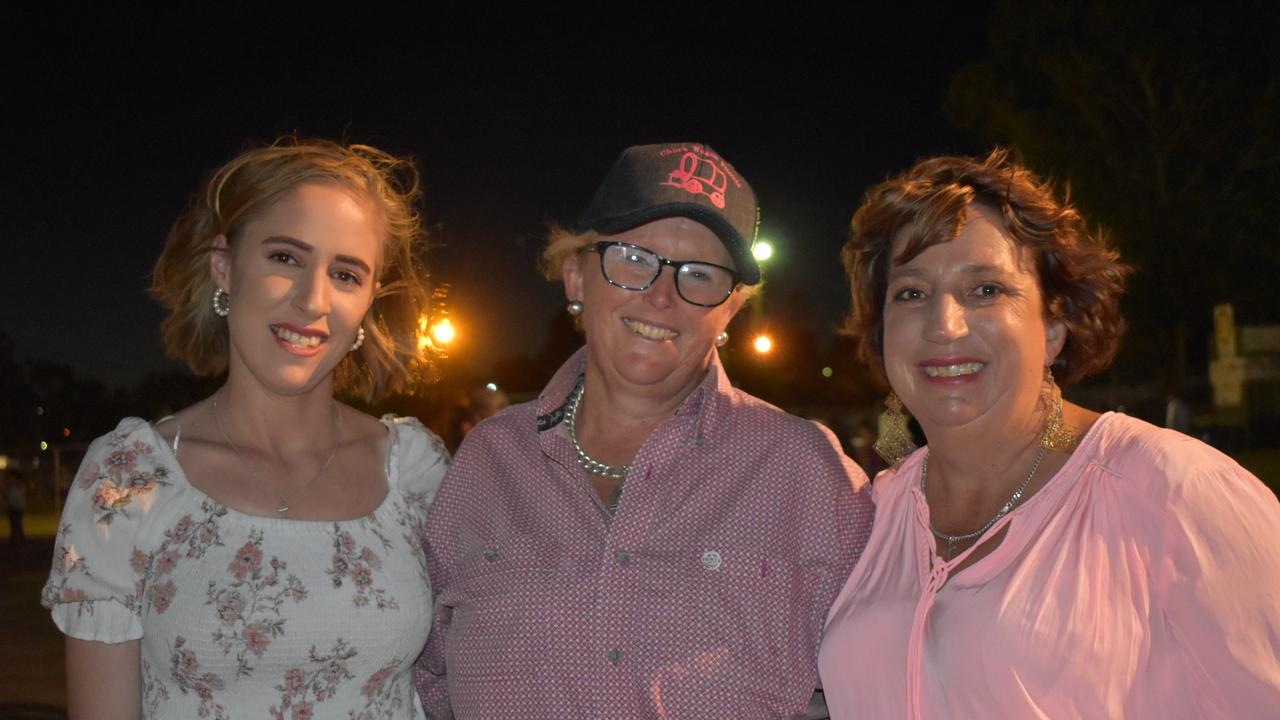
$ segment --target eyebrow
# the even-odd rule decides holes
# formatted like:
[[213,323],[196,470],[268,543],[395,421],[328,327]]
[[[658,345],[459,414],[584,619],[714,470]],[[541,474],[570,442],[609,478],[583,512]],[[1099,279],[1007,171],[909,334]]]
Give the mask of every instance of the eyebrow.
[[[996,272],[1003,272],[1003,269],[995,265],[972,263],[961,266],[960,271],[967,274],[978,274]],[[895,268],[890,271],[889,278],[892,279],[902,277],[922,277],[926,274],[921,270],[917,268]]]
[[[272,244],[282,244],[292,246],[308,253],[312,252],[314,248],[312,245],[294,237],[285,235],[278,235],[265,238],[262,242],[263,245]],[[372,274],[372,270],[366,262],[354,256],[344,255],[341,254],[334,257],[339,261],[349,264],[361,269],[367,273]]]

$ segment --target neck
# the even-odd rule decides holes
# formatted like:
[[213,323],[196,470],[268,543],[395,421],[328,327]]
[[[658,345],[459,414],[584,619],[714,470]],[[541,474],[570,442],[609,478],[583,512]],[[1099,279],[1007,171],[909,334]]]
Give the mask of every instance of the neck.
[[599,461],[613,465],[630,463],[643,443],[661,423],[672,417],[705,376],[705,372],[698,374],[694,380],[675,392],[636,388],[625,382],[610,379],[588,360],[584,382],[584,389],[575,424],[577,437],[586,451]]
[[923,427],[929,445],[929,485],[960,499],[1006,494],[1021,483],[1039,447],[1040,438],[1047,419],[1042,411],[1036,411],[1021,421],[1007,420],[996,429],[983,422],[956,427]]
[[331,396],[331,383],[327,380],[306,393],[294,396],[286,396],[264,392],[252,379],[245,383],[232,372],[223,387],[217,391],[217,413],[225,431],[242,448],[255,450],[268,455],[278,455],[314,448],[320,445],[333,442],[339,405]]

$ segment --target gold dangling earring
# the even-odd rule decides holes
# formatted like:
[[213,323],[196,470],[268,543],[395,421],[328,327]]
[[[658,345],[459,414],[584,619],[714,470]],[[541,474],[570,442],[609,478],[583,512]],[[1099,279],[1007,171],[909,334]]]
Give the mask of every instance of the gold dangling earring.
[[1045,405],[1051,414],[1040,440],[1041,447],[1051,450],[1069,450],[1076,442],[1078,438],[1073,428],[1065,424],[1063,416],[1063,403],[1061,391],[1054,378],[1050,367],[1046,367],[1044,376],[1045,388],[1043,392]]
[[891,391],[885,401],[886,410],[879,416],[878,438],[873,447],[882,458],[894,466],[917,448],[909,429],[907,416],[903,404],[896,394]]

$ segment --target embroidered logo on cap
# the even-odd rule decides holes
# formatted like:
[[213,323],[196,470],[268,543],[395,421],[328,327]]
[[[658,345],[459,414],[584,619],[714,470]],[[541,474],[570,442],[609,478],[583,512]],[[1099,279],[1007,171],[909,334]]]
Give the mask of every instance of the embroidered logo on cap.
[[716,208],[721,209],[725,208],[725,191],[727,187],[727,176],[714,157],[690,150],[681,155],[677,167],[669,173],[667,181],[658,184],[679,188],[690,194],[707,196]]

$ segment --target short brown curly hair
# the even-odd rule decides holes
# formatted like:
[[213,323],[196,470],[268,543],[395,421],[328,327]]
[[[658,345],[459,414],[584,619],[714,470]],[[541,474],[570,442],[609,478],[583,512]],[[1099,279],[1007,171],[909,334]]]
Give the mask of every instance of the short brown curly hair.
[[[1106,368],[1113,361],[1126,325],[1119,308],[1130,267],[1124,264],[1101,232],[1091,232],[1068,197],[1060,201],[1051,184],[1028,169],[1006,149],[996,148],[984,159],[944,156],[922,160],[909,170],[870,189],[851,221],[851,236],[841,254],[850,282],[853,308],[842,330],[858,339],[859,355],[884,379],[883,350],[884,312],[890,263],[905,264],[931,246],[957,238],[964,228],[967,209],[976,202],[998,213],[1005,220],[1003,229],[1018,245],[1032,250],[1047,317],[1063,322],[1068,331],[1066,341],[1051,369],[1057,381],[1065,386]],[[890,258],[893,239],[903,234],[906,242],[899,256]]]
[[426,267],[422,261],[427,239],[415,206],[419,195],[419,175],[413,163],[369,146],[286,136],[267,146],[248,149],[214,172],[171,228],[153,272],[150,292],[169,312],[162,325],[166,354],[185,361],[197,375],[218,375],[228,367],[229,338],[226,321],[214,314],[211,301],[215,289],[208,258],[215,236],[224,235],[233,246],[247,223],[304,182],[335,184],[372,202],[384,224],[384,253],[372,306],[362,324],[367,338],[360,351],[347,354],[334,371],[335,390],[352,393],[372,402],[406,386],[427,359],[419,350],[418,319],[429,307]]

